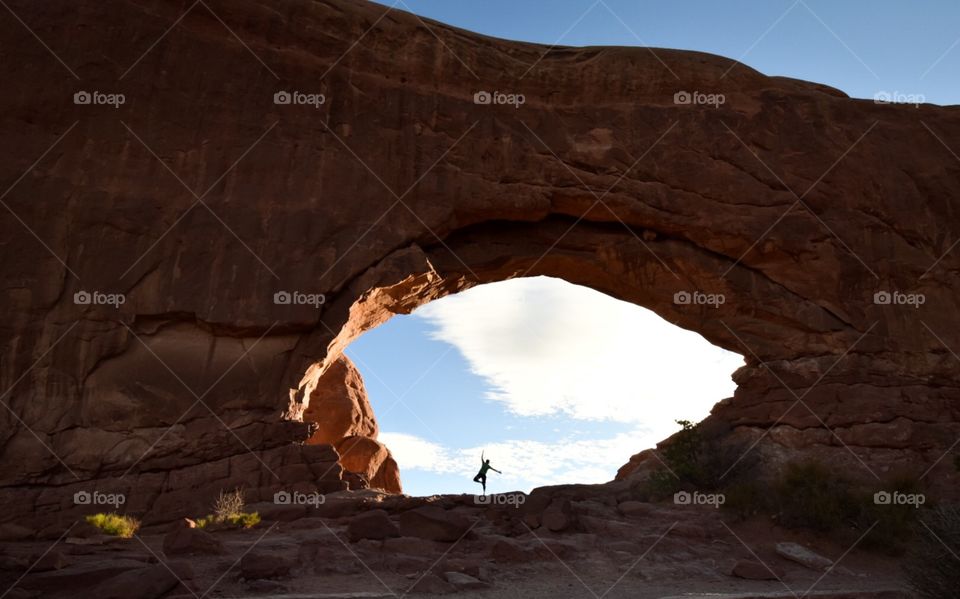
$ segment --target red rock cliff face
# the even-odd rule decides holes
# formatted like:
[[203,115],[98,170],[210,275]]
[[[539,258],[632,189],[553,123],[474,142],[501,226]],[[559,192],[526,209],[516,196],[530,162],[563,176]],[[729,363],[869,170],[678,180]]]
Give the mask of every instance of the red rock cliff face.
[[[554,275],[638,304],[747,358],[735,397],[717,407],[713,417],[758,440],[773,467],[792,456],[815,453],[866,479],[906,466],[946,489],[955,478],[951,459],[941,459],[960,434],[958,296],[960,164],[948,147],[960,152],[960,109],[878,105],[814,84],[766,76],[725,58],[690,52],[628,48],[551,48],[486,38],[367,3],[335,0],[265,3],[243,0],[188,7],[166,0],[119,4],[79,0],[68,10],[57,4],[10,0],[9,5],[64,61],[60,63],[14,18],[0,21],[0,55],[6,91],[0,98],[4,193],[0,228],[4,313],[0,362],[3,396],[0,473],[5,518],[61,531],[87,509],[72,502],[76,490],[119,485],[131,495],[127,508],[153,514],[241,479],[264,495],[306,479],[325,489],[341,481],[327,470],[332,454],[299,445],[314,433],[301,418],[306,393],[352,337],[397,313],[476,284],[527,275]],[[494,90],[525,95],[523,106],[475,103],[475,93]],[[725,94],[720,107],[674,103],[682,91]],[[124,95],[124,104],[111,105],[74,103],[74,93]],[[922,306],[874,301],[882,292],[925,295]],[[325,94],[324,103],[274,103],[276,93]],[[682,292],[724,294],[720,307],[684,301]]]

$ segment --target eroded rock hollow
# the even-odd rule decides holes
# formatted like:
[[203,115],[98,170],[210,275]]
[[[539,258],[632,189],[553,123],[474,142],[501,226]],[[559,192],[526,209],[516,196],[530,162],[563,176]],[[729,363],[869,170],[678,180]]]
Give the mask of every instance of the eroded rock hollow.
[[[640,305],[745,357],[735,396],[719,403],[711,417],[753,443],[771,469],[797,456],[815,456],[868,481],[904,467],[922,475],[941,492],[956,485],[952,448],[960,432],[958,282],[960,110],[955,107],[880,105],[813,83],[768,76],[725,58],[692,52],[641,48],[551,48],[483,37],[372,4],[352,1],[210,2],[212,9],[165,0],[118,4],[80,0],[69,12],[53,4],[10,0],[9,5],[65,58],[62,64],[15,19],[0,21],[5,92],[0,98],[3,138],[2,294],[6,317],[0,330],[2,521],[56,536],[91,507],[75,503],[77,491],[120,489],[147,522],[199,511],[219,489],[242,483],[255,500],[298,485],[323,492],[346,486],[339,453],[304,414],[326,371],[348,369],[339,357],[351,339],[395,314],[477,284],[536,274],[558,277]],[[724,94],[719,106],[676,102],[681,92]],[[524,95],[523,105],[485,103],[479,91]],[[371,441],[372,418],[336,425]],[[123,95],[123,103],[82,102],[92,93]],[[723,293],[719,307],[681,298]],[[922,293],[923,304],[900,299]]]

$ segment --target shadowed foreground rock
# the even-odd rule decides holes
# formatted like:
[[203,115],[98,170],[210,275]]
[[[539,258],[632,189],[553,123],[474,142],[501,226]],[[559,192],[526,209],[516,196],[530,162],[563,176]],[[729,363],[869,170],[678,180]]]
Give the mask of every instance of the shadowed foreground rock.
[[[960,434],[958,279],[960,164],[946,146],[960,147],[960,111],[955,107],[878,105],[817,84],[764,75],[729,59],[693,52],[639,48],[553,48],[486,38],[367,2],[212,0],[189,9],[171,0],[116,4],[81,0],[66,10],[60,4],[10,0],[9,7],[65,58],[76,79],[14,18],[0,22],[5,93],[0,99],[0,129],[6,143],[0,178],[11,185],[1,225],[4,323],[0,330],[0,380],[8,410],[0,410],[0,519],[55,538],[82,514],[106,508],[74,501],[78,490],[126,493],[124,510],[154,522],[198,513],[223,489],[242,482],[260,502],[300,484],[321,493],[345,487],[336,453],[326,445],[304,445],[318,430],[303,418],[310,397],[350,341],[391,316],[471,286],[520,276],[551,275],[636,303],[747,358],[734,397],[719,402],[711,417],[754,448],[768,470],[799,457],[815,457],[866,481],[901,471],[924,475],[933,495],[956,492],[957,472],[945,454]],[[520,107],[475,102],[475,93],[494,90],[526,96]],[[74,102],[74,93],[124,93],[119,107]],[[675,102],[676,93],[723,93],[720,106]],[[276,103],[275,93],[324,94],[323,104]],[[338,429],[368,435],[372,416],[362,411],[360,420],[339,421]]]
[[[161,538],[148,532],[138,538],[86,545],[59,543],[52,550],[71,554],[58,570],[33,570],[18,581],[0,560],[0,584],[18,584],[10,596],[41,596],[53,599],[102,596],[161,597],[219,596],[228,597],[327,597],[331,598],[390,597],[405,593],[454,593],[466,599],[512,596],[542,598],[598,595],[658,599],[670,596],[770,599],[801,594],[822,599],[911,599],[900,587],[895,559],[824,539],[815,544],[816,551],[837,560],[835,568],[819,572],[777,553],[776,542],[797,540],[805,534],[781,529],[768,523],[735,521],[713,507],[648,503],[646,515],[625,516],[618,506],[633,496],[627,483],[537,488],[548,504],[563,499],[579,527],[555,533],[544,526],[522,526],[523,510],[509,506],[478,505],[471,495],[412,498],[366,491],[337,493],[338,500],[354,503],[353,516],[341,517],[309,515],[284,522],[266,520],[250,530],[221,529],[212,533],[222,551],[215,554],[198,553],[179,563],[155,552]],[[408,534],[443,531],[452,520],[468,526],[468,534],[444,535],[442,540],[376,535],[374,525]],[[17,560],[50,547],[49,541],[36,541],[8,546],[9,557]]]

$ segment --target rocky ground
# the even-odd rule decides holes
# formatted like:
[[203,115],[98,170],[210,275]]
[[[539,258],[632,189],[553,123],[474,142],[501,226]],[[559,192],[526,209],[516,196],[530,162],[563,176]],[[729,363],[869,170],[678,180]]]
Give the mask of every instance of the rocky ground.
[[318,507],[263,504],[247,506],[260,512],[264,520],[253,528],[203,532],[184,521],[172,527],[143,529],[132,540],[101,536],[80,522],[57,542],[35,541],[6,544],[0,554],[3,597],[187,598],[192,597],[387,597],[426,593],[455,593],[462,597],[695,597],[708,592],[713,597],[827,597],[832,599],[907,598],[896,560],[777,528],[764,519],[736,522],[729,514],[711,507],[642,503],[610,492],[598,493],[598,486],[568,486],[537,489],[532,494],[495,496],[500,505],[481,505],[473,495],[420,497],[386,495],[371,491],[333,493]]

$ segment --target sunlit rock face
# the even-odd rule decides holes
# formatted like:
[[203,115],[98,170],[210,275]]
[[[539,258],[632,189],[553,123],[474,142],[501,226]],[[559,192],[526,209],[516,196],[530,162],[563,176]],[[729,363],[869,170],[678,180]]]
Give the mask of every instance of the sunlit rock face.
[[[240,44],[212,14],[165,0],[117,4],[81,0],[66,11],[54,4],[11,0],[12,9],[67,55],[78,82],[13,18],[0,24],[6,93],[0,98],[5,154],[0,173],[12,187],[0,226],[4,309],[0,365],[6,410],[0,410],[4,519],[56,532],[92,508],[74,504],[75,491],[119,485],[130,493],[127,506],[153,517],[172,492],[206,505],[238,472],[263,498],[327,471],[330,453],[287,455],[315,433],[303,415],[312,386],[353,337],[393,315],[473,285],[527,275],[555,276],[640,305],[747,358],[734,396],[710,416],[758,443],[772,469],[797,456],[816,456],[867,480],[900,468],[923,474],[935,489],[957,489],[953,459],[940,459],[960,434],[958,300],[955,198],[960,197],[960,164],[942,144],[960,139],[960,111],[952,107],[877,105],[817,84],[766,76],[725,58],[698,53],[637,48],[555,48],[491,39],[394,12],[381,20],[384,6],[347,0],[209,3],[245,44]],[[523,106],[475,103],[475,93],[493,88],[526,96]],[[80,89],[125,94],[120,107],[73,103]],[[275,93],[294,90],[326,95],[323,105],[277,104]],[[725,94],[719,107],[674,102],[683,90]],[[84,302],[85,293],[123,294],[123,303]],[[924,304],[903,302],[904,294],[923,294]]]
[[308,440],[308,444],[329,444],[335,447],[340,457],[340,464],[347,472],[362,475],[353,488],[366,486],[394,493],[402,492],[398,466],[387,447],[376,440],[379,430],[360,374],[347,356],[340,356],[319,378],[309,395],[309,402],[303,413],[303,421],[316,423],[316,430]]
[[303,414],[303,420],[317,423],[317,429],[307,442],[313,444],[335,444],[349,436],[360,436],[376,438],[379,431],[366,391],[362,377],[353,364],[346,356],[340,356],[323,374],[309,396],[309,402]]

